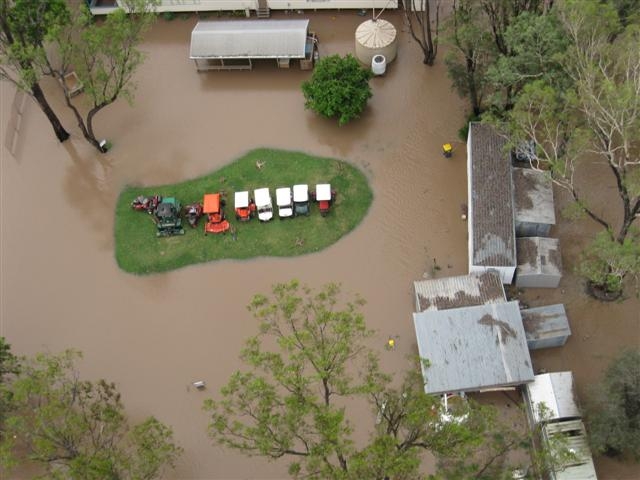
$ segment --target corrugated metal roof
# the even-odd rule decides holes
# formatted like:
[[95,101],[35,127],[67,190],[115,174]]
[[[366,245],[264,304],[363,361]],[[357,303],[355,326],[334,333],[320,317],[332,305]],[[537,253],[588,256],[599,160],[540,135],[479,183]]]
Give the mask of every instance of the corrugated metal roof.
[[515,218],[516,222],[538,223],[551,225],[555,224],[555,217],[553,191],[551,179],[543,172],[531,169],[513,168],[512,170],[514,189],[515,211]]
[[[531,403],[532,410],[535,422],[563,419],[580,418],[580,413],[575,396],[574,383],[572,372],[566,371],[535,375],[533,382],[526,385],[528,399]],[[544,403],[547,412],[547,416],[542,417],[539,407],[539,403]]]
[[536,340],[561,334],[564,335],[570,335],[571,333],[566,312],[563,304],[556,304],[539,307],[529,308],[521,311],[524,329],[528,340]]
[[192,32],[191,38],[190,57],[192,59],[273,58],[304,58],[309,20],[270,20],[205,21],[198,22]]
[[435,310],[440,310],[495,303],[506,303],[506,298],[501,278],[497,272],[486,272],[478,275],[473,274],[418,281],[414,281],[414,287],[416,299],[416,311]]
[[447,392],[470,391],[519,385],[533,380],[533,371],[517,301],[504,303],[445,310],[425,311],[413,315],[420,358],[428,359],[430,367],[423,367],[423,375],[426,381],[425,392],[431,394]]
[[516,240],[517,248],[517,258],[518,262],[517,271],[517,275],[525,275],[540,274],[558,276],[562,276],[562,265],[561,256],[558,239],[545,237],[521,237]]
[[506,140],[489,125],[472,122],[469,129],[470,155],[468,159],[470,163],[470,226],[473,232],[472,265],[481,266],[512,267],[516,265],[513,195],[510,158],[503,150]]
[[581,420],[570,420],[553,423],[543,426],[543,433],[548,437],[563,435],[567,441],[566,445],[576,457],[576,459],[558,469],[550,476],[556,480],[597,480],[597,476],[590,449],[588,445],[586,430]]

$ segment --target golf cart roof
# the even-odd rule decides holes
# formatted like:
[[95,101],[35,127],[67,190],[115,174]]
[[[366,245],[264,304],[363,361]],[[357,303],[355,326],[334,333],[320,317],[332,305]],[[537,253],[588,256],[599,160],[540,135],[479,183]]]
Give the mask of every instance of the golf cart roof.
[[327,201],[331,200],[331,188],[330,184],[317,184],[316,187],[316,200],[321,201]]
[[298,185],[294,185],[293,188],[293,198],[295,202],[303,202],[308,201],[309,197],[308,196],[308,185],[306,184],[300,184]]
[[218,213],[220,210],[220,196],[219,192],[214,194],[204,194],[204,204],[203,211],[205,214],[214,213]]
[[291,188],[287,187],[284,187],[276,189],[276,201],[278,206],[289,206],[291,203]]
[[235,196],[234,201],[235,208],[245,208],[249,206],[249,192],[247,191],[242,191],[240,192],[235,192]]
[[266,206],[271,204],[271,199],[268,188],[261,188],[254,191],[255,201],[257,207]]

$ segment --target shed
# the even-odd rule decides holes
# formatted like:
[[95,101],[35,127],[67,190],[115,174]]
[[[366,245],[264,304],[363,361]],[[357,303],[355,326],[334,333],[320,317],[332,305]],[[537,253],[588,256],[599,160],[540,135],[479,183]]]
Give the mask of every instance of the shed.
[[425,393],[432,394],[466,392],[512,388],[533,380],[533,373],[518,304],[516,301],[444,310],[429,310],[413,315],[420,358],[428,360],[429,366],[422,365],[422,372],[425,382]]
[[551,228],[555,223],[555,217],[553,191],[551,179],[543,172],[536,170],[524,168],[512,168],[512,173],[514,189],[515,217],[515,226],[516,236],[523,237],[548,236]]
[[488,271],[483,273],[424,280],[414,282],[416,305],[416,312],[421,312],[427,310],[441,310],[494,303],[506,303],[506,297],[503,285],[497,272],[493,271]]
[[555,288],[558,286],[562,276],[562,265],[558,239],[542,237],[524,237],[517,239],[516,243],[517,247],[517,255],[518,263],[516,277],[516,287],[547,288]]
[[469,202],[468,227],[469,273],[481,272],[491,269],[499,271],[503,283],[511,285],[516,269],[516,253],[512,179],[510,156],[505,151],[506,140],[492,126],[474,122],[470,122],[467,147],[468,198]]
[[290,20],[267,19],[263,20],[203,21],[198,22],[194,28],[191,35],[190,58],[194,60],[198,70],[252,69],[252,60],[261,59],[275,59],[280,67],[288,67],[290,59],[304,59],[309,49],[308,42],[308,31],[309,19]]
[[542,427],[543,438],[547,441],[555,437],[561,436],[565,438],[567,443],[567,447],[572,451],[576,458],[568,463],[559,466],[557,470],[550,472],[549,478],[552,480],[597,480],[596,472],[588,442],[585,426],[580,419],[547,423]]
[[[524,395],[531,422],[536,424],[542,421],[552,421],[564,419],[571,419],[580,418],[580,414],[575,393],[573,375],[571,371],[557,372],[535,375],[534,380],[525,386]],[[539,406],[543,402],[546,410],[546,416],[542,416]]]
[[557,347],[564,345],[571,334],[569,323],[564,306],[561,304],[550,305],[522,310],[521,314],[528,346],[530,350]]

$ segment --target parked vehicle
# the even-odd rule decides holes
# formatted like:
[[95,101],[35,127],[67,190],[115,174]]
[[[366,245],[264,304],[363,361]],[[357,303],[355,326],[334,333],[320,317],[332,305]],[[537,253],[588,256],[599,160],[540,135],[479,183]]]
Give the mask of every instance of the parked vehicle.
[[330,184],[317,184],[314,197],[317,202],[322,216],[326,216],[329,212],[334,201],[336,193],[331,188]]
[[199,220],[203,214],[203,206],[200,202],[187,205],[184,209],[185,213],[185,217],[192,228],[196,227]]
[[174,197],[166,197],[160,202],[155,211],[155,217],[157,228],[157,237],[178,235],[182,235],[185,233],[180,219],[181,205]]
[[255,215],[256,206],[253,200],[254,199],[250,199],[248,191],[241,191],[239,192],[235,192],[234,199],[234,204],[236,219],[240,221],[249,221],[253,215]]
[[205,236],[209,233],[223,233],[230,229],[230,223],[225,218],[223,209],[224,203],[219,192],[214,194],[205,194],[203,202],[204,206],[203,211],[207,216],[207,221],[204,230]]
[[294,212],[292,196],[292,192],[290,187],[284,187],[276,189],[276,201],[278,209],[279,218],[284,219],[282,218],[292,217]]
[[147,197],[140,195],[133,200],[131,204],[132,209],[139,211],[145,211],[150,214],[154,214],[157,207],[162,200],[162,196],[158,195],[154,195],[150,197]]
[[299,184],[293,186],[294,215],[304,215],[308,216],[310,212],[309,203],[309,193],[307,184]]
[[263,222],[267,222],[273,218],[273,211],[272,202],[268,188],[262,188],[254,190],[254,195],[256,208],[259,220]]

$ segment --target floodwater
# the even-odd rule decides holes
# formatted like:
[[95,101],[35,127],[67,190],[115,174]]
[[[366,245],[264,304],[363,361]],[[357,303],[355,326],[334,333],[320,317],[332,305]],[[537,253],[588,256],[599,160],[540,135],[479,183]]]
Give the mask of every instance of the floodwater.
[[[95,127],[99,136],[111,139],[115,146],[106,156],[93,153],[66,112],[63,121],[74,137],[64,144],[57,143],[42,112],[27,99],[15,145],[6,147],[6,129],[13,126],[13,88],[2,82],[1,131],[1,331],[20,355],[71,347],[83,350],[82,376],[115,380],[133,421],[152,414],[172,427],[185,452],[171,478],[210,479],[285,478],[287,461],[274,463],[248,458],[213,446],[204,433],[207,420],[201,409],[203,399],[213,395],[240,364],[237,358],[244,339],[258,331],[245,307],[254,293],[267,292],[273,283],[297,278],[314,287],[334,280],[342,283],[345,292],[360,293],[368,302],[364,309],[369,325],[378,331],[376,345],[382,347],[389,336],[397,337],[395,351],[380,349],[383,366],[392,373],[406,368],[406,355],[414,352],[412,282],[429,273],[436,262],[440,276],[467,272],[466,225],[460,218],[460,204],[466,202],[466,147],[455,140],[465,115],[465,103],[452,92],[441,58],[432,69],[422,65],[420,53],[394,12],[382,15],[401,29],[398,57],[384,77],[371,79],[374,94],[362,118],[342,128],[305,110],[300,85],[311,73],[263,64],[251,71],[198,73],[188,58],[189,38],[196,19],[161,21],[149,34],[143,48],[149,56],[137,75],[138,89],[133,109],[122,100],[98,113]],[[294,258],[219,262],[193,266],[165,274],[141,277],[120,272],[113,258],[113,210],[119,192],[125,184],[161,184],[196,177],[216,169],[254,147],[284,148],[346,159],[361,168],[370,180],[375,198],[369,214],[354,232],[321,253]],[[560,284],[575,333],[563,349],[534,355],[535,364],[550,369],[575,369],[580,391],[597,377],[620,345],[638,343],[638,302],[633,298],[621,304],[602,305],[588,299],[569,275]],[[311,14],[311,27],[321,39],[320,55],[353,53],[353,32],[363,18],[350,11]],[[601,478],[632,478],[631,471],[613,462],[597,464],[619,476]],[[353,422],[371,426],[371,416],[360,408],[352,417]],[[439,152],[443,142],[454,142],[454,158],[445,160]],[[558,230],[571,241],[579,240],[579,231],[573,226]],[[195,380],[207,381],[205,392],[189,388]],[[569,255],[576,256],[576,246],[569,245]]]

